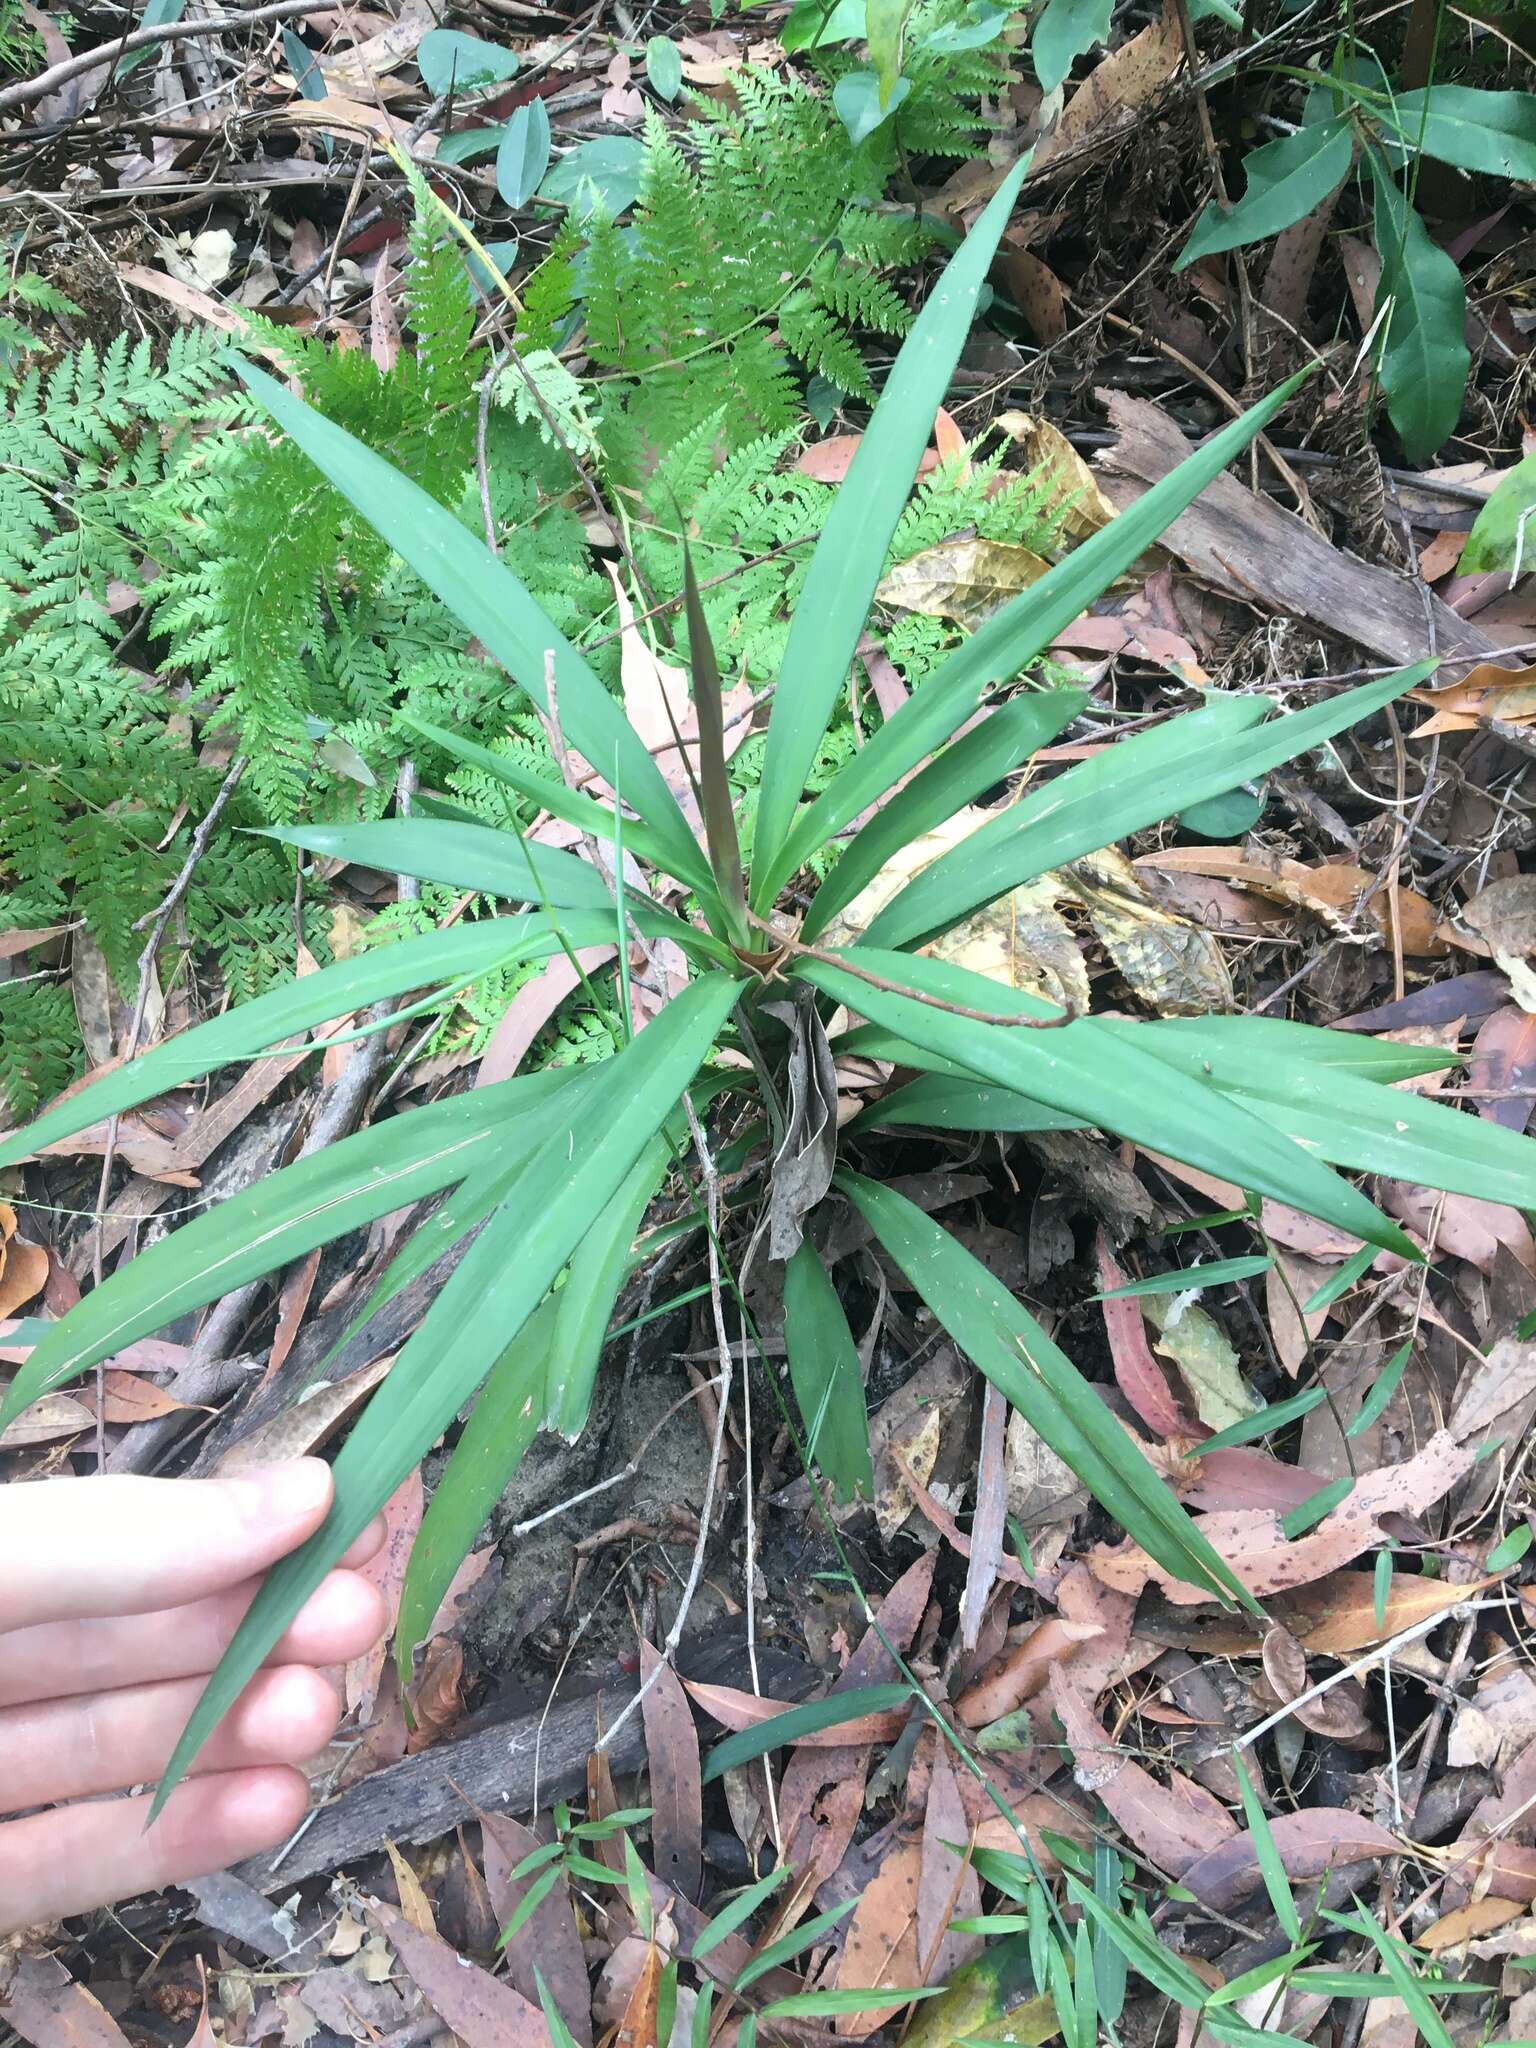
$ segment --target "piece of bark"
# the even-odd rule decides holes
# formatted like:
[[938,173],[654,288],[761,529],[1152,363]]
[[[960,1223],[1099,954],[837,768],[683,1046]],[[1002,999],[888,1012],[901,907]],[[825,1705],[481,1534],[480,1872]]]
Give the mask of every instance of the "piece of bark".
[[[1212,586],[1275,612],[1319,624],[1392,663],[1407,663],[1435,654],[1496,658],[1501,646],[1472,622],[1464,620],[1425,587],[1390,570],[1368,564],[1330,544],[1295,515],[1223,473],[1165,530],[1160,543]],[[1100,456],[1105,492],[1123,509],[1192,453],[1192,446],[1169,415],[1149,401],[1112,391],[1098,393],[1120,438]]]

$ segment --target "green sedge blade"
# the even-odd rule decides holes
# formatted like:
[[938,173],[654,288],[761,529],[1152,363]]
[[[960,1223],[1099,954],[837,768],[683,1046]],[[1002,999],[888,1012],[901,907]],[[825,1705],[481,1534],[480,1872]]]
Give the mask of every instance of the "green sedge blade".
[[746,948],[751,938],[747,921],[745,881],[725,753],[722,686],[716,656],[698,588],[687,538],[682,543],[692,696],[698,733],[700,802],[711,869],[733,942]]
[[764,915],[776,898],[783,847],[866,621],[891,541],[971,324],[978,298],[1028,167],[1027,154],[1012,170],[936,283],[902,346],[815,548],[787,639],[768,727],[754,837],[753,909]]
[[270,1572],[219,1663],[168,1763],[152,1811],[157,1812],[296,1613],[363,1528],[441,1434],[539,1303],[601,1209],[613,1197],[707,1055],[739,992],[739,983],[726,975],[698,979],[670,1002],[634,1042],[597,1071],[580,1124],[556,1130],[531,1159],[526,1177],[529,1199],[510,1201],[482,1230],[364,1411],[335,1462],[333,1506],[319,1532]]
[[840,1501],[847,1503],[860,1494],[872,1501],[875,1489],[869,1442],[869,1423],[859,1356],[841,1304],[816,1248],[806,1238],[786,1264],[784,1282],[784,1332],[791,1381],[806,1433],[808,1454],[829,1477]]
[[546,654],[553,653],[559,713],[567,739],[593,764],[619,761],[630,800],[685,870],[695,841],[657,764],[611,694],[580,653],[557,630],[515,575],[449,511],[384,459],[250,364],[231,356],[231,366],[260,405],[440,599],[469,634],[478,640],[545,714],[549,710],[545,673]]

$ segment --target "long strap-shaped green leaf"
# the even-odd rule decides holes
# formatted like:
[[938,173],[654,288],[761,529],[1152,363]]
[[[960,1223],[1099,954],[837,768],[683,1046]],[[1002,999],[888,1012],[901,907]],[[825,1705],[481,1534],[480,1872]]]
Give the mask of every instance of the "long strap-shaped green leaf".
[[567,1077],[539,1073],[454,1097],[361,1132],[271,1175],[151,1245],[84,1298],[36,1345],[0,1403],[0,1430],[34,1400],[165,1324],[347,1232],[456,1183],[511,1148],[537,1146],[554,1126],[568,1123],[571,1112],[556,1098],[567,1090]]
[[1211,1586],[1222,1599],[1236,1598],[1252,1609],[1256,1604],[1069,1359],[986,1267],[920,1209],[895,1191],[842,1170],[835,1183],[856,1206],[908,1280],[956,1343],[1071,1469],[1132,1538],[1177,1578]]
[[1428,660],[1314,706],[1259,724],[1264,700],[1214,695],[1205,706],[1163,726],[1132,736],[1032,792],[923,871],[881,913],[864,936],[867,944],[889,947],[920,943],[1020,883],[1261,775],[1376,711],[1434,671]]
[[[543,913],[535,913],[460,925],[395,941],[299,978],[161,1044],[49,1110],[31,1124],[0,1139],[0,1167],[10,1165],[59,1140],[227,1064],[249,1058],[320,1023],[414,989],[463,985],[499,965],[513,965],[560,950],[560,936]],[[613,936],[612,905],[604,916],[571,912],[560,919],[560,931],[571,946],[602,944]]]
[[565,639],[514,574],[449,511],[380,456],[245,361],[231,357],[231,365],[260,404],[544,712],[548,711],[544,659],[553,652],[559,715],[565,736],[600,773],[610,774],[617,763],[626,797],[685,867],[696,842],[658,766],[612,696],[578,650]]
[[511,1200],[484,1228],[359,1419],[336,1461],[333,1507],[318,1533],[269,1574],[205,1690],[167,1766],[152,1810],[160,1807],[305,1600],[450,1422],[546,1293],[594,1219],[617,1190],[707,1055],[739,991],[740,983],[724,974],[705,976],[680,993],[624,1050],[597,1072],[577,1125],[557,1130],[532,1159],[523,1182],[527,1198]]
[[899,352],[813,553],[788,636],[769,722],[754,835],[753,908],[763,914],[777,894],[783,850],[808,777],[865,624],[890,544],[972,321],[979,294],[1028,167],[1028,156],[1014,167],[938,280]]
[[1086,691],[1069,687],[1040,693],[1021,692],[938,755],[865,824],[842,854],[835,869],[818,891],[805,921],[804,936],[814,938],[898,852],[969,804],[1056,735],[1087,701]]
[[[757,866],[769,855],[772,890],[765,886],[757,907],[817,848],[970,716],[986,687],[1016,677],[1158,538],[1171,521],[1261,432],[1309,373],[1303,370],[1206,442],[1108,524],[987,621],[931,674],[920,689],[849,763],[796,823],[781,854],[759,836]],[[839,788],[845,775],[855,783],[858,799],[850,806]],[[905,744],[908,729],[925,742],[915,754]]]
[[1132,1040],[1111,1036],[1092,1018],[1047,1031],[977,1021],[918,998],[1021,1017],[1052,1016],[1053,1008],[967,970],[937,960],[858,947],[849,957],[882,980],[919,991],[917,998],[880,989],[847,968],[801,957],[791,970],[842,1004],[982,1077],[1122,1136],[1335,1223],[1357,1236],[1416,1260],[1410,1240],[1359,1192],[1247,1108],[1144,1051]]

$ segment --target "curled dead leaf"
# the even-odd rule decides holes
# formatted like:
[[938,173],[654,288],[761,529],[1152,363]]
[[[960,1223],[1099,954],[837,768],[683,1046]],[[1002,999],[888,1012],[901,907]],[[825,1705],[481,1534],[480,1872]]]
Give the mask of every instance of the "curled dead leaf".
[[972,631],[1019,593],[1046,574],[1051,565],[1032,550],[1017,544],[964,537],[943,541],[892,567],[876,590],[877,601],[895,609],[950,619]]

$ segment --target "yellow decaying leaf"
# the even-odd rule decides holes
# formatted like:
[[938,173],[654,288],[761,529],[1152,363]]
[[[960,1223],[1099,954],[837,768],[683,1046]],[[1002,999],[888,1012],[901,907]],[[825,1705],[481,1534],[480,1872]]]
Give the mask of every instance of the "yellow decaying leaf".
[[[1188,1386],[1201,1421],[1217,1431],[1251,1415],[1258,1405],[1240,1372],[1238,1357],[1220,1325],[1201,1308],[1178,1295],[1144,1297],[1141,1308],[1160,1333],[1154,1349],[1174,1361]],[[1189,1274],[1192,1287],[1198,1287],[1200,1269],[1192,1267]]]
[[893,567],[877,588],[877,601],[898,609],[952,619],[968,629],[975,629],[1016,595],[1042,577],[1051,565],[1027,547],[973,538],[948,539]]
[[1215,936],[1202,926],[1176,918],[1152,902],[1130,862],[1112,847],[1078,860],[1066,872],[1067,883],[1082,898],[1096,934],[1134,993],[1159,1015],[1199,1015],[1233,1008],[1233,992],[1225,959]]
[[1049,486],[1049,510],[1058,511],[1066,504],[1062,530],[1073,540],[1085,539],[1117,517],[1117,508],[1103,491],[1094,473],[1052,423],[1013,409],[1000,415],[994,424],[1016,442],[1024,452],[1027,469],[1033,481]]

